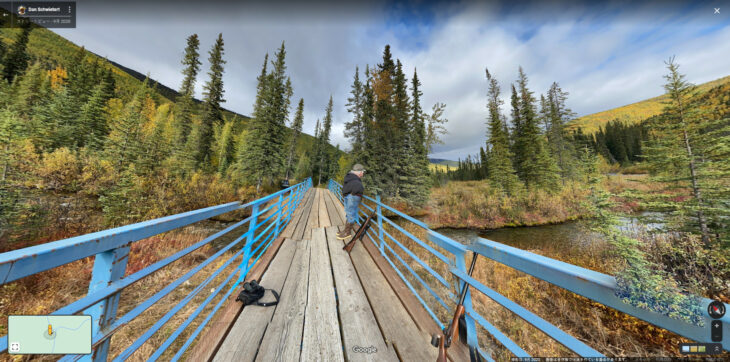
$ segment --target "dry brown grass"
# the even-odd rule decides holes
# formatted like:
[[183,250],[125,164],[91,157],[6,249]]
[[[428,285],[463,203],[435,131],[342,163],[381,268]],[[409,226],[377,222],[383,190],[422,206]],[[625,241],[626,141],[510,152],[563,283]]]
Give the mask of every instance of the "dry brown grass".
[[[87,290],[94,258],[86,258],[0,287],[0,309],[3,315],[20,314],[48,314],[59,308],[84,296]],[[189,280],[163,298],[113,335],[109,354],[110,358],[118,355],[205,279],[212,275],[234,252],[228,251],[197,273]],[[184,274],[214,253],[216,249],[207,244],[124,290],[121,294],[117,316],[121,316]],[[133,243],[127,268],[128,275],[199,241],[211,233],[211,228],[198,225]],[[241,262],[239,257],[214,279],[169,321],[129,358],[133,361],[145,361],[201,303]],[[162,360],[169,360],[208,313],[235,280],[236,275],[222,291],[185,330],[162,356]],[[11,356],[6,353],[0,356],[1,361],[20,361],[31,360],[31,356]],[[0,321],[0,335],[7,333],[7,319],[3,317]],[[226,239],[231,242],[234,236],[240,235],[244,230],[240,228],[230,232]]]
[[428,215],[425,220],[434,228],[444,227],[461,228],[493,229],[508,226],[526,226],[550,224],[573,220],[586,216],[587,211],[584,204],[588,191],[578,184],[570,183],[557,193],[552,193],[542,190],[521,191],[517,195],[507,196],[492,188],[487,181],[451,181],[445,186],[432,189],[431,198],[427,208]]
[[[679,356],[679,344],[688,340],[563,289],[483,257],[478,260],[473,276],[483,284],[520,305],[607,356]],[[532,356],[575,356],[572,352],[491,299],[472,288],[471,292],[474,307],[483,317]],[[559,248],[530,251],[604,273],[612,273],[610,258],[606,243],[595,243],[588,247],[569,250]],[[385,229],[405,246],[453,285],[455,280],[449,272],[446,264],[406,236],[389,225]],[[444,324],[452,317],[421,284],[396,259],[392,253],[387,254]],[[451,307],[454,302],[446,299],[445,288],[421,266],[392,242],[387,240],[399,256]],[[480,346],[490,352],[498,361],[508,361],[512,354],[477,324]],[[419,227],[410,223],[399,222],[405,229],[448,257],[448,253],[426,239],[425,232]],[[472,256],[467,256],[466,265]]]

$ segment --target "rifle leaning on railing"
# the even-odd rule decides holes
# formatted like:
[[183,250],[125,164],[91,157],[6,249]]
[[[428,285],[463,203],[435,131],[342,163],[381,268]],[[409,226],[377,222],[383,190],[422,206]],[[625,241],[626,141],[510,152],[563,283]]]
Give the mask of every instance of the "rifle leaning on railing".
[[[458,336],[457,333],[461,334],[467,331],[460,326],[462,317],[464,314],[464,302],[469,286],[468,282],[464,282],[464,286],[461,291],[458,304],[455,309],[453,318],[450,324],[443,330],[441,334],[432,334],[431,344],[439,349],[437,360],[437,362],[447,362],[447,350],[451,345],[454,340],[458,340]],[[481,360],[475,350],[470,345],[470,357],[472,362]],[[468,273],[471,278],[478,254],[474,253]]]
[[353,237],[343,248],[343,250],[346,250],[349,254],[354,246],[355,245],[355,241],[360,239],[361,241],[366,232],[369,228],[372,220],[375,216],[377,212],[373,212],[368,215],[366,219],[360,226]]

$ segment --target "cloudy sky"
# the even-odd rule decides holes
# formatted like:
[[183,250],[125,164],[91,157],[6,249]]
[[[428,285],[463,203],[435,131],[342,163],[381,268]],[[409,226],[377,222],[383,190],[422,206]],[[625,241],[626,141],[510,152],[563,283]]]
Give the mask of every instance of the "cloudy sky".
[[390,44],[395,57],[400,58],[410,79],[415,67],[423,85],[423,104],[429,109],[435,102],[445,102],[449,133],[431,157],[453,159],[476,153],[485,140],[486,94],[485,66],[499,81],[504,93],[516,78],[519,64],[526,70],[532,91],[543,94],[554,80],[569,94],[568,105],[580,116],[639,101],[662,93],[663,61],[674,54],[690,82],[700,83],[730,75],[730,1],[646,2],[561,2],[557,1],[449,2],[419,1],[393,3],[373,1],[341,2],[188,1],[77,1],[77,29],[55,29],[57,33],[94,52],[145,74],[176,90],[181,83],[181,59],[187,36],[195,32],[201,37],[202,70],[196,89],[200,98],[207,68],[207,53],[219,32],[225,40],[225,108],[251,115],[257,78],[265,53],[273,54],[283,40],[286,44],[288,70],[294,89],[293,105],[302,97],[305,102],[305,132],[312,134],[317,117],[321,118],[330,95],[334,98],[335,109],[332,142],[346,149],[350,147],[343,135],[344,123],[351,118],[344,107],[355,69],[379,63],[384,45]]

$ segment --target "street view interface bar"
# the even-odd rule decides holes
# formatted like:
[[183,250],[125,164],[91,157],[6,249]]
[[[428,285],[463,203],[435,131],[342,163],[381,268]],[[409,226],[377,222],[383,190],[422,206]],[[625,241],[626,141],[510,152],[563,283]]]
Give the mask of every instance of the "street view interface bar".
[[76,28],[76,3],[73,1],[16,1],[10,2],[4,1],[0,1],[0,28],[19,28],[30,24],[34,24],[48,28]]

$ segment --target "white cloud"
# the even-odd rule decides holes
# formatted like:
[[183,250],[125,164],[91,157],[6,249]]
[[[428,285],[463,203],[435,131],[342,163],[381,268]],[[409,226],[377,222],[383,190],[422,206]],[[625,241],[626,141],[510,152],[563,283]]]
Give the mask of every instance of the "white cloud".
[[[728,75],[730,56],[730,28],[725,20],[701,17],[697,12],[662,12],[653,7],[631,8],[613,5],[589,9],[573,7],[565,11],[538,4],[530,11],[513,9],[520,17],[503,15],[503,7],[493,4],[447,4],[433,10],[433,24],[400,24],[381,6],[364,4],[356,9],[351,5],[310,7],[296,3],[281,5],[275,9],[254,8],[251,4],[221,3],[225,11],[205,2],[185,5],[183,10],[166,14],[162,3],[148,3],[148,11],[140,13],[129,5],[92,3],[79,4],[78,28],[56,32],[99,54],[152,77],[173,88],[179,88],[182,53],[187,35],[196,33],[200,35],[202,68],[196,89],[200,97],[207,70],[207,52],[219,32],[223,33],[225,44],[225,107],[244,114],[251,114],[257,79],[266,51],[272,57],[282,40],[286,41],[288,70],[293,82],[292,114],[299,98],[305,98],[305,132],[312,134],[317,117],[322,119],[329,96],[333,95],[335,112],[331,140],[345,149],[350,148],[343,135],[344,123],[350,119],[345,107],[355,66],[375,65],[380,61],[384,44],[391,44],[394,56],[401,59],[409,79],[415,66],[423,85],[423,106],[428,111],[435,102],[447,103],[445,115],[450,121],[444,145],[436,146],[434,157],[456,159],[476,152],[485,141],[486,93],[485,66],[499,80],[505,102],[503,113],[508,114],[509,85],[517,79],[517,67],[522,64],[530,80],[530,88],[539,96],[555,80],[569,93],[569,106],[579,114],[588,114],[634,102],[660,94],[664,69],[662,61],[675,54],[689,80],[698,83]],[[416,47],[407,35],[410,25],[417,34],[426,34],[423,47]]]

